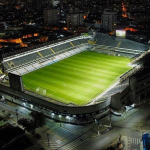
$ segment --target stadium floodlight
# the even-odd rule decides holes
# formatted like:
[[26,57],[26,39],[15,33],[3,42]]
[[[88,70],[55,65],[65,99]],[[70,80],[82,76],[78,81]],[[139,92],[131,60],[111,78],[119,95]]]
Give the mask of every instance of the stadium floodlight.
[[129,62],[128,66],[135,67],[138,65],[130,63]]
[[24,106],[27,106],[25,105],[27,104],[23,103]]
[[70,117],[68,116],[65,117],[68,119],[70,119]]
[[135,107],[135,103],[134,102],[131,106],[131,107]]
[[30,104],[31,109],[34,107],[32,106],[34,105]]

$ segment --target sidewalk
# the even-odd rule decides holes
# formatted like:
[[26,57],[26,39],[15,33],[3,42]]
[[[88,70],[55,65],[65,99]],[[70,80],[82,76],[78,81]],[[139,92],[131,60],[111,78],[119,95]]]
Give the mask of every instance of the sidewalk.
[[137,106],[132,109],[131,109],[126,112],[121,116],[117,116],[113,114],[112,113],[113,119],[111,119],[115,122],[117,122],[118,120],[118,122],[123,120],[129,117],[138,111],[145,106],[141,105],[137,105]]
[[99,113],[101,114],[95,114],[95,116],[91,116],[81,119],[83,118],[79,118],[71,116],[61,115],[53,113],[53,112],[42,109],[39,108],[35,106],[33,107],[26,105],[22,106],[20,103],[20,105],[17,103],[12,102],[8,100],[7,103],[7,105],[12,106],[10,107],[18,108],[20,107],[25,108],[31,111],[36,111],[43,112],[45,115],[46,116],[49,118],[59,122],[67,123],[71,124],[80,125],[90,124],[90,123],[94,122],[95,119],[100,119],[106,116],[106,115],[110,115],[108,113],[109,109],[105,110],[106,111]]
[[129,145],[127,136],[123,136],[122,139],[123,142],[124,140],[124,146],[123,150],[129,150],[130,146],[129,148],[130,145]]
[[122,146],[123,147],[118,147],[117,143],[118,145],[118,140],[114,142],[111,144],[109,144],[115,148],[115,150],[130,150],[130,146],[129,148],[130,145],[129,145],[127,136],[122,136],[121,140]]
[[[99,134],[98,131],[98,124],[92,121],[92,125],[91,123],[92,128],[90,129],[88,134],[90,138],[91,137],[95,137],[101,134],[101,132],[108,132],[104,130],[107,130],[107,128],[108,127],[102,126],[110,123],[110,118],[111,117],[107,116],[106,117],[101,119],[100,121],[99,128]],[[15,114],[15,110],[18,109],[18,113],[21,113],[21,111],[23,107],[21,106],[15,105],[17,104],[13,104],[10,102],[6,104],[2,103],[1,104],[7,107],[12,109],[12,112],[13,110]],[[62,116],[60,116],[62,117],[58,119],[62,120],[60,121],[64,121],[64,122],[59,122],[58,120],[58,123],[60,123],[60,127],[66,129],[64,130],[69,130],[71,132],[75,134],[75,131],[71,130],[65,126],[63,124],[67,123],[64,120],[66,120],[66,117]],[[84,124],[85,123],[87,123],[87,121],[83,122],[81,121],[80,124],[79,122],[74,120],[75,122],[75,124],[73,122],[73,125],[77,125],[76,124],[76,123],[80,125],[81,122]],[[48,116],[48,118],[55,120],[56,117],[53,115],[52,114],[52,118]],[[16,121],[17,121],[16,117],[14,115],[13,120]],[[72,120],[70,118],[70,124],[72,124]],[[32,110],[27,108],[25,109],[28,109],[30,111]],[[1,112],[0,112],[1,114],[3,113]]]

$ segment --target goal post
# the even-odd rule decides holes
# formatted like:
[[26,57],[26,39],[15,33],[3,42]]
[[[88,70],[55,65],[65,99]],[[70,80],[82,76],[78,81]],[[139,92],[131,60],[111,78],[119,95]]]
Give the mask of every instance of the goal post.
[[39,92],[39,87],[34,90],[37,92]]
[[46,89],[43,90],[43,95],[46,94]]
[[36,93],[42,94],[42,95],[46,94],[47,90],[46,92],[46,89],[39,87],[35,89]]

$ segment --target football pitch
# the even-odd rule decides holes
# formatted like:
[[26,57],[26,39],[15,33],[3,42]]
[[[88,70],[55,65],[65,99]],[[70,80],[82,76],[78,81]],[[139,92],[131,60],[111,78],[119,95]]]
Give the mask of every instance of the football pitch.
[[115,79],[127,71],[132,68],[127,64],[130,62],[129,58],[123,57],[114,56],[95,52],[86,51],[70,57],[53,64],[47,66],[27,74],[23,75],[23,83],[25,89],[45,96],[67,104],[72,103],[76,105],[84,105],[90,102],[91,100],[104,91],[112,84]]

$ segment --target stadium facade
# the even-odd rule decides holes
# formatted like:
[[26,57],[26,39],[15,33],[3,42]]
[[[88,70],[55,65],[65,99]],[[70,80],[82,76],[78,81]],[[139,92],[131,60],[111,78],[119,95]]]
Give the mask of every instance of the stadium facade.
[[[146,64],[149,53],[149,49],[148,45],[143,44],[125,39],[119,39],[98,33],[97,33],[95,38],[89,34],[84,34],[80,36],[74,36],[60,40],[38,46],[31,49],[24,49],[20,53],[14,54],[11,56],[7,56],[3,59],[2,63],[4,75],[1,79],[0,89],[0,93],[4,96],[7,101],[11,101],[18,104],[31,109],[41,109],[48,113],[46,114],[52,117],[52,114],[68,116],[78,119],[85,119],[90,122],[96,118],[101,118],[109,113],[110,109],[116,111],[123,113],[125,109],[125,106],[130,105],[134,103],[137,104],[141,103],[150,98],[150,75],[149,68]],[[93,99],[91,103],[83,106],[77,106],[70,104],[61,103],[42,95],[24,89],[22,79],[22,75],[33,71],[43,67],[54,63],[69,57],[77,54],[84,51],[95,51],[99,53],[103,53],[119,57],[120,56],[129,57],[131,61],[130,65],[134,67],[133,68],[118,78],[116,82],[104,92]],[[97,39],[94,41],[90,40],[92,39]]]

